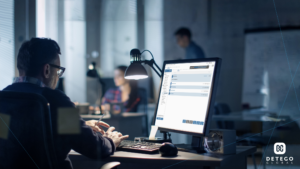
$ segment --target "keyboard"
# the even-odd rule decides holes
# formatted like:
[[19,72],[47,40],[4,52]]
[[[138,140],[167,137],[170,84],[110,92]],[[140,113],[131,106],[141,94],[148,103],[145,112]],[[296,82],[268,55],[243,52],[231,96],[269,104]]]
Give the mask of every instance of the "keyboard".
[[143,142],[137,141],[123,140],[117,148],[117,150],[123,151],[134,152],[150,154],[158,153],[158,151],[162,144],[155,143],[151,143],[142,141]]

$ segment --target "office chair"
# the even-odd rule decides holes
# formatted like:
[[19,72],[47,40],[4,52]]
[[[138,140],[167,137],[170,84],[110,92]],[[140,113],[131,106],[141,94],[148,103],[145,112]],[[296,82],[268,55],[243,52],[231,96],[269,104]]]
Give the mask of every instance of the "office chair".
[[107,163],[100,168],[101,169],[117,169],[117,168],[120,164],[120,162],[111,162]]
[[[214,105],[215,110],[215,114],[220,115],[228,115],[231,111],[229,106],[225,103],[215,103],[215,107]],[[217,121],[217,124],[218,128],[223,129],[233,129],[235,128],[234,123],[235,122],[225,121]]]
[[101,78],[102,81],[104,85],[103,90],[103,96],[106,92],[106,91],[110,89],[111,88],[112,88],[116,87],[114,82],[114,78]]
[[[3,118],[0,118],[0,122],[3,127],[9,124],[8,135],[7,139],[0,139],[0,168],[57,168],[57,160],[55,155],[52,131],[52,123],[49,109],[47,101],[43,96],[33,93],[29,93],[5,91],[0,91],[0,110],[1,114],[7,115],[10,117],[10,121],[3,121]],[[35,133],[35,138],[27,137]]]
[[[0,126],[8,126],[8,135],[7,139],[0,138],[0,168],[54,168],[52,169],[58,168],[57,158],[55,154],[52,126],[51,113],[46,99],[42,96],[38,94],[21,92],[0,91]],[[117,162],[111,162],[102,166],[101,169],[114,169],[121,163]],[[9,122],[5,120],[3,114],[10,117]],[[34,138],[28,137],[34,133],[35,137]]]
[[[257,144],[263,146],[261,147],[265,147],[268,143],[269,136],[256,136],[258,135],[253,136],[253,133],[247,133],[243,135],[236,138],[237,142],[244,145],[252,145],[256,146]],[[230,114],[231,110],[229,106],[225,103],[215,103],[215,114],[222,115],[226,115]],[[234,122],[228,121],[217,121],[217,125],[219,129],[230,129],[235,130]],[[257,168],[255,159],[254,154],[252,154],[252,158],[255,169]],[[264,163],[264,167],[265,169],[265,165]]]

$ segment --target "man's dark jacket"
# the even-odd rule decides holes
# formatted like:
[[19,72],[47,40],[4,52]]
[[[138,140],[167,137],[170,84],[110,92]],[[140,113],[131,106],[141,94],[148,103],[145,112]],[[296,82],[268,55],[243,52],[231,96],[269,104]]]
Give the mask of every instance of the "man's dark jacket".
[[[56,154],[59,164],[59,168],[70,169],[73,167],[68,157],[68,153],[72,149],[81,154],[90,158],[97,159],[107,157],[113,154],[115,150],[115,146],[112,140],[108,138],[104,137],[99,133],[94,133],[90,127],[86,125],[84,120],[80,119],[81,133],[76,135],[59,135],[57,132],[57,109],[61,107],[74,107],[74,105],[66,95],[60,91],[51,89],[47,87],[41,87],[37,85],[29,83],[15,83],[2,90],[5,91],[28,92],[32,93],[36,93],[41,95],[45,97],[50,104],[52,122],[54,137],[55,150]],[[29,137],[35,138],[34,132]],[[13,153],[19,153],[17,152],[10,152]]]

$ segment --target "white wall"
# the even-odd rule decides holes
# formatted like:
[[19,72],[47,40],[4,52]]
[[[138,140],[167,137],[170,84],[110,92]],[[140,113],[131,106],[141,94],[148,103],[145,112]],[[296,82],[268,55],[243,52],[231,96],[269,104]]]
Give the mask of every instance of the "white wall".
[[101,17],[101,50],[100,54],[101,60],[101,75],[104,77],[113,77],[113,73],[115,68],[119,65],[130,65],[130,50],[137,47],[137,21],[136,0],[125,0],[121,1],[115,0],[102,0]]
[[[145,0],[145,5],[144,3],[145,9],[145,49],[151,51],[158,66],[162,69],[164,58],[164,49],[163,42],[164,44],[163,33],[163,16],[163,0]],[[158,77],[156,73],[151,69],[153,78],[154,88],[154,97],[156,101],[158,97],[158,93],[160,82],[160,77]],[[151,55],[147,52],[146,51],[144,55],[146,59],[150,60],[151,59]]]
[[65,0],[64,7],[64,16],[65,18],[64,22],[65,30],[64,29],[65,34],[64,38],[65,42],[65,65],[66,69],[65,74],[65,81],[66,95],[69,96],[72,101],[86,102],[86,70],[87,72],[86,65],[86,32],[85,9],[85,4],[84,0]]
[[[164,0],[165,3],[164,8],[164,46],[165,50],[164,54],[167,59],[175,59],[180,58],[184,55],[185,51],[176,45],[176,42],[173,33],[180,27],[184,26],[190,28],[192,32],[194,41],[202,47],[205,53],[206,57],[219,57],[223,59],[220,78],[219,86],[216,100],[227,103],[233,111],[239,111],[242,107],[242,96],[243,76],[244,66],[245,44],[245,36],[244,32],[246,29],[269,28],[278,28],[278,24],[276,14],[274,8],[273,0],[253,0],[249,1],[235,0],[205,0],[201,1],[197,0]],[[284,1],[276,1],[277,12],[279,17],[281,26],[300,26],[299,13],[300,3],[296,0],[286,0]]]
[[37,33],[37,37],[43,37],[50,38],[56,41],[60,45],[62,54],[60,55],[61,61],[61,66],[67,68],[63,76],[65,79],[65,91],[67,96],[69,96],[72,101],[86,102],[86,32],[85,4],[85,0],[65,0],[61,1],[55,0],[37,0],[36,3],[36,20],[37,22],[36,27]]

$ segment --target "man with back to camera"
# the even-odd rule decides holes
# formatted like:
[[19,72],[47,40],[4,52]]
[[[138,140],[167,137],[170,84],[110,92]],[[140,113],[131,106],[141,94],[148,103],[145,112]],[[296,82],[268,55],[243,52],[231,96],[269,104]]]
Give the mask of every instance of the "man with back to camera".
[[[70,169],[72,165],[68,157],[68,153],[72,149],[81,154],[94,159],[107,157],[113,154],[116,148],[120,143],[123,140],[129,137],[128,135],[124,136],[120,133],[113,131],[114,128],[103,122],[98,122],[95,120],[85,121],[80,118],[81,133],[77,135],[59,135],[57,132],[57,109],[61,107],[75,107],[74,105],[66,95],[58,90],[54,90],[57,84],[59,77],[61,77],[64,72],[64,68],[60,66],[60,48],[54,40],[43,38],[32,38],[31,40],[23,43],[19,51],[17,58],[17,67],[19,71],[19,77],[15,78],[13,84],[7,87],[2,91],[30,92],[40,94],[45,97],[50,104],[51,116],[52,121],[55,152],[58,159],[58,164],[59,168]],[[101,126],[109,128],[106,133]],[[28,137],[34,138],[34,134]]]
[[193,41],[191,39],[192,36],[190,30],[187,28],[181,27],[183,28],[178,29],[175,33],[176,38],[177,42],[177,43],[180,47],[185,48],[186,52],[185,60],[186,59],[192,59],[205,58],[205,56],[203,50]]

